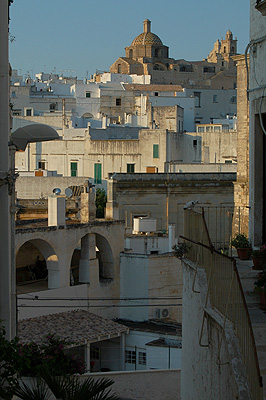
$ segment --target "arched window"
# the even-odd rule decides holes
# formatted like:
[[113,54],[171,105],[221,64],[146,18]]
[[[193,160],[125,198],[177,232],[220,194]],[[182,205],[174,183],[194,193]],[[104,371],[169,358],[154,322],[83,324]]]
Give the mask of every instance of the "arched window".
[[155,57],[159,57],[159,49],[157,48],[155,48],[155,52],[154,53]]
[[224,53],[226,53],[226,46],[224,46]]
[[121,73],[121,64],[118,64],[117,71],[120,75]]
[[129,51],[129,58],[133,58],[133,51],[131,48]]
[[232,53],[236,52],[235,51],[234,46],[232,46]]

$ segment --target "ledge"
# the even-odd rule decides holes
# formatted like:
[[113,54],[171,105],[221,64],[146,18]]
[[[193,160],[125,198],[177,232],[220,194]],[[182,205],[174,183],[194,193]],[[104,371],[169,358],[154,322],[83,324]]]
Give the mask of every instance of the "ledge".
[[261,1],[257,1],[257,3],[255,7],[263,16],[266,16],[266,0],[259,0]]

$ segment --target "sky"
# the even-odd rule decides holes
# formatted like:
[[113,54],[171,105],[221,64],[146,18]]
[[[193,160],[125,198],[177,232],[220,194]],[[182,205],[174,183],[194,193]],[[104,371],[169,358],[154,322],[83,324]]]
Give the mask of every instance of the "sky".
[[169,53],[171,58],[193,61],[200,60],[207,57],[217,39],[225,38],[226,32],[229,28],[238,40],[238,53],[243,53],[249,41],[249,0],[133,0],[103,0],[97,1],[83,0],[15,0],[10,9],[10,36],[15,38],[10,44],[10,62],[13,69],[17,69],[19,74],[32,76],[41,72],[55,72],[59,74],[77,76],[81,79],[98,71],[109,71],[109,67],[115,62],[118,57],[125,55],[124,48],[130,45],[134,38],[143,31],[143,21],[147,18],[151,20],[151,31],[159,36],[165,46],[169,46]]

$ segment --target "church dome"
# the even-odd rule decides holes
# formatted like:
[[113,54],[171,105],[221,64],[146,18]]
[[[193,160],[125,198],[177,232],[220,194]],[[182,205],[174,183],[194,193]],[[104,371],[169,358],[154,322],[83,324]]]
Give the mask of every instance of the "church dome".
[[143,22],[143,33],[139,34],[133,41],[131,45],[131,46],[142,45],[163,45],[163,44],[160,38],[155,34],[151,32],[151,21],[147,19],[144,21]]
[[155,34],[151,32],[144,32],[140,34],[133,40],[131,46],[142,45],[163,45],[163,44],[160,38]]

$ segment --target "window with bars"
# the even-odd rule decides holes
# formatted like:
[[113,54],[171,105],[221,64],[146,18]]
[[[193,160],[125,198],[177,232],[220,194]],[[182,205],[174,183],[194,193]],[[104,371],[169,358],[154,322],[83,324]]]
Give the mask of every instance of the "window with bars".
[[103,183],[102,182],[102,164],[100,163],[95,163],[94,166],[94,183],[99,184]]
[[136,362],[136,351],[126,350],[125,353],[125,361],[126,363],[135,364]]
[[159,158],[159,146],[158,144],[154,144],[153,147],[153,158]]
[[70,166],[71,172],[71,176],[77,176],[77,162],[71,162]]

